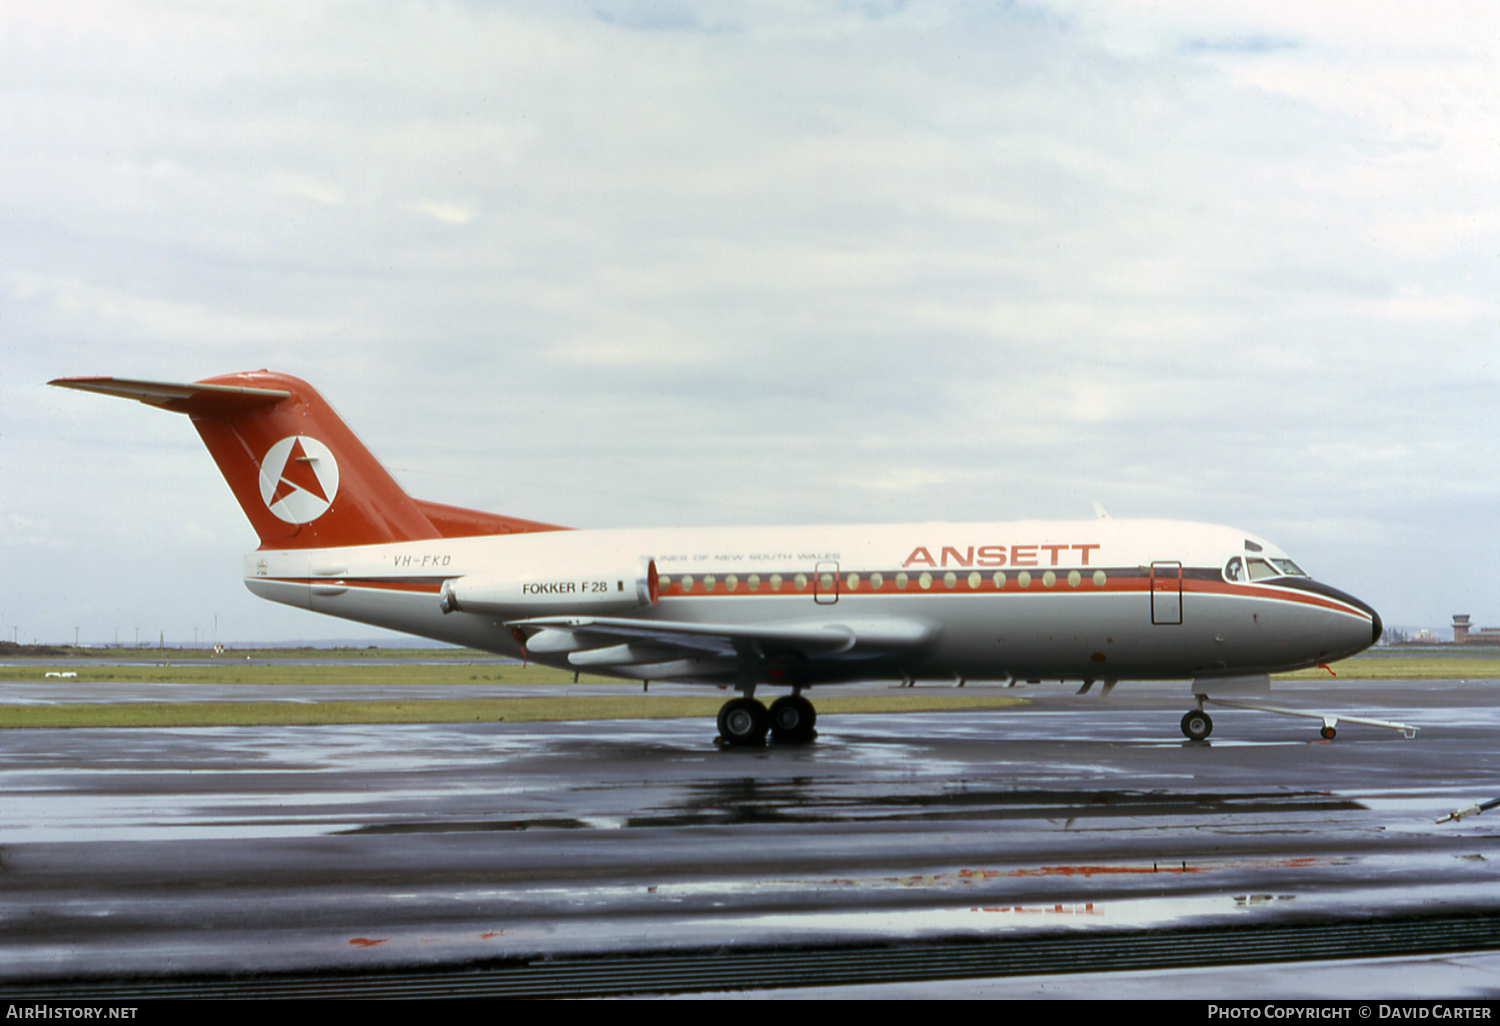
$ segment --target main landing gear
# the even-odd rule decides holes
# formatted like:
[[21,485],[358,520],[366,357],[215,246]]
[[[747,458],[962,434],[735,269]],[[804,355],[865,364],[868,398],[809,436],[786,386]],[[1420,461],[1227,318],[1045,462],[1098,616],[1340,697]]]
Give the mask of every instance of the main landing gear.
[[718,714],[719,742],[737,747],[764,745],[768,732],[775,743],[800,744],[811,742],[816,736],[814,728],[816,713],[811,703],[799,694],[780,697],[767,709],[760,701],[748,696],[730,700],[724,704]]

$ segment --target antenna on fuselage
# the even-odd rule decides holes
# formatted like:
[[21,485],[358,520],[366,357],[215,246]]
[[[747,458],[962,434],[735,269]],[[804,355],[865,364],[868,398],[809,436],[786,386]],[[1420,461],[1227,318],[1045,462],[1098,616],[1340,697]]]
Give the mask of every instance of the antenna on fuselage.
[[1092,500],[1092,504],[1096,515],[1096,518],[1102,520],[1111,518],[1107,512],[1097,500]]

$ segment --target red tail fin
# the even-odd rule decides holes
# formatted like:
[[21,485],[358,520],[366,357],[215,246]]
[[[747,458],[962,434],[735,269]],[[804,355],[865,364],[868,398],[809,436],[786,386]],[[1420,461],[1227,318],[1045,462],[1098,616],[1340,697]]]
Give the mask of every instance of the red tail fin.
[[407,495],[320,395],[307,383],[293,376],[261,370],[220,376],[189,384],[137,381],[104,377],[57,379],[50,384],[129,398],[189,416],[258,535],[263,549],[332,547],[448,537],[560,529],[553,526],[415,500]]

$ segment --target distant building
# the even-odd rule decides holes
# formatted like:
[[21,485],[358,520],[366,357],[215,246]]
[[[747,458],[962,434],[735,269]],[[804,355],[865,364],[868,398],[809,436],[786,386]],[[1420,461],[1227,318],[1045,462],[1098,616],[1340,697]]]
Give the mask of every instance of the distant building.
[[1480,644],[1500,646],[1500,628],[1481,628],[1474,632],[1473,626],[1470,622],[1470,614],[1454,615],[1453,622],[1454,642],[1460,644]]

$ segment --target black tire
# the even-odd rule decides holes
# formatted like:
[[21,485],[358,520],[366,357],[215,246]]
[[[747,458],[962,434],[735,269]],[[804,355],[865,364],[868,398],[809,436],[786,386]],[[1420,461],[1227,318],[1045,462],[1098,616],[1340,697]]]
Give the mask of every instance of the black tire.
[[777,699],[771,706],[769,711],[772,737],[775,742],[798,744],[810,742],[816,736],[814,728],[816,713],[811,703],[801,696],[789,695]]
[[1326,740],[1333,740],[1336,736],[1336,729],[1331,726],[1324,726],[1320,732],[1321,737]]
[[1198,741],[1204,740],[1212,733],[1213,725],[1212,719],[1207,712],[1199,710],[1191,710],[1183,716],[1181,723],[1182,731],[1189,740]]
[[748,698],[740,698],[726,702],[719,712],[717,722],[721,739],[731,745],[746,746],[762,744],[771,725],[770,714],[761,702]]

